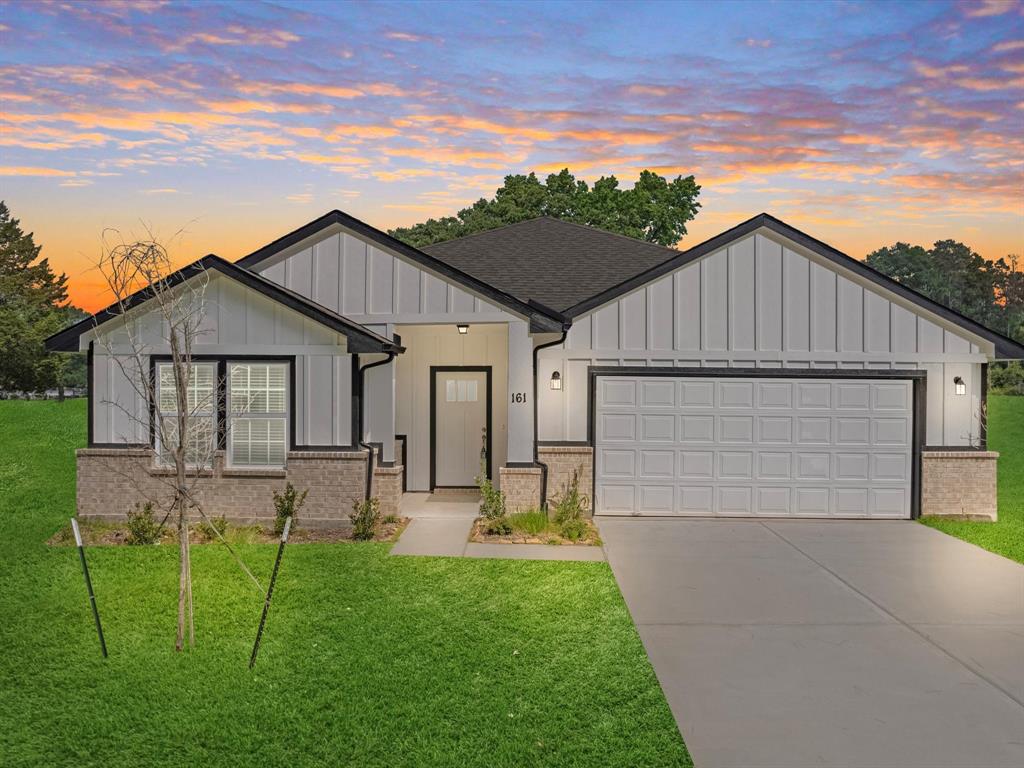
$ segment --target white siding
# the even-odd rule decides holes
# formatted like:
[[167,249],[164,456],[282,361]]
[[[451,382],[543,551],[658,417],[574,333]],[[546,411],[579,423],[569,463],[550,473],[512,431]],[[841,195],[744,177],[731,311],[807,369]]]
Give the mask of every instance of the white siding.
[[[202,329],[193,354],[226,356],[295,355],[295,419],[297,444],[320,446],[350,445],[351,439],[351,361],[345,337],[314,322],[219,273],[211,273],[202,297]],[[148,443],[148,407],[128,376],[138,379],[134,358],[129,355],[128,332],[122,320],[113,320],[105,327],[103,336],[95,341],[93,364],[93,440],[97,443]],[[147,355],[169,353],[159,312],[139,311],[130,317],[130,327]]]
[[256,268],[266,277],[359,323],[491,322],[508,320],[512,317],[498,306],[469,292],[459,285],[445,280],[346,231],[334,231],[282,259],[271,258]]
[[[889,369],[921,369],[929,371],[927,391],[927,443],[933,445],[964,445],[977,438],[983,352],[968,337],[938,324],[915,310],[889,300],[883,292],[838,271],[831,262],[809,256],[797,246],[755,233],[574,320],[564,346],[541,351],[539,440],[587,440],[587,367],[591,365],[701,366],[884,370]],[[953,376],[962,376],[969,387],[967,396],[953,395]],[[562,374],[563,390],[553,392],[546,385],[554,369]]]

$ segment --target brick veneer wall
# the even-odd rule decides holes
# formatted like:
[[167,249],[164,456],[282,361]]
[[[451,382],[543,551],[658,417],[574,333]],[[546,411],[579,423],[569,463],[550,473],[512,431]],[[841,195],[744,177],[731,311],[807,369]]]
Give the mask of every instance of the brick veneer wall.
[[590,502],[587,516],[593,516],[593,499],[590,498],[593,490],[593,449],[589,446],[539,446],[538,451],[539,461],[545,463],[548,467],[546,494],[549,505],[563,493],[574,471],[578,472],[580,493],[586,496]]
[[[365,490],[367,451],[301,451],[288,453],[286,470],[260,470],[229,468],[224,465],[224,451],[216,452],[213,470],[205,472],[196,485],[195,496],[209,516],[222,516],[240,525],[271,521],[274,517],[273,492],[282,490],[289,480],[298,490],[310,491],[300,514],[300,525],[308,527],[347,527],[353,502],[363,497]],[[152,451],[147,448],[127,448],[99,449],[90,448],[77,451],[77,507],[79,517],[123,521],[128,510],[149,498],[166,505],[172,495],[173,472],[154,466]],[[382,511],[397,513],[400,504],[402,468],[377,468],[375,472],[374,492],[381,496]]]
[[996,473],[998,453],[989,451],[925,451],[922,456],[921,515],[941,515],[990,519],[994,521],[997,517]]
[[506,508],[509,513],[537,509],[540,503],[541,469],[537,467],[502,467],[499,469],[501,490],[505,497]]

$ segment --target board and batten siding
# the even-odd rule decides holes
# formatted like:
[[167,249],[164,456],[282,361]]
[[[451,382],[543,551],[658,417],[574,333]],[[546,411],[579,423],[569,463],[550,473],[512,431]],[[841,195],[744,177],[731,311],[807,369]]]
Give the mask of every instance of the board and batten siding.
[[[223,275],[211,273],[203,295],[203,329],[197,339],[193,354],[225,356],[295,356],[295,413],[289,416],[295,421],[296,444],[314,446],[346,446],[351,444],[352,355],[348,354],[346,337],[322,326]],[[93,338],[93,442],[101,444],[148,444],[148,405],[125,373],[135,374],[132,356],[127,355],[127,335],[121,320],[113,320],[104,340]],[[169,353],[158,311],[133,312],[134,333],[151,354]]]
[[[838,273],[826,260],[813,258],[760,232],[737,241],[574,320],[564,344],[540,352],[539,440],[544,441],[582,441],[587,439],[587,370],[589,366],[736,367],[887,370],[920,369],[927,371],[927,443],[931,445],[965,445],[977,439],[983,353],[972,341],[889,299],[865,281]],[[560,370],[564,389],[553,392],[547,384],[553,371]],[[953,394],[953,379],[958,375],[967,383],[967,396]]]
[[510,315],[496,305],[470,293],[458,285],[433,274],[346,231],[329,234],[282,259],[272,257],[256,268],[263,276],[359,323],[499,322],[510,319]]

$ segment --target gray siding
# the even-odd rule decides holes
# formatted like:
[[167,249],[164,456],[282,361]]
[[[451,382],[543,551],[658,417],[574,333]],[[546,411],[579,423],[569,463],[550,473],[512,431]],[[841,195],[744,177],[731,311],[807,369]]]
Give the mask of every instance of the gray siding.
[[282,258],[271,258],[258,268],[264,276],[357,322],[364,323],[419,323],[467,321],[490,322],[510,319],[510,315],[494,304],[470,293],[460,286],[445,280],[348,232],[342,231],[327,235]]
[[[541,351],[539,440],[584,440],[587,436],[587,366],[592,365],[774,367],[833,369],[923,369],[929,372],[927,442],[934,445],[963,445],[978,434],[977,414],[985,355],[971,339],[887,298],[883,292],[838,272],[829,262],[819,261],[775,239],[755,233],[655,281],[574,321],[564,346]],[[562,373],[563,391],[554,392],[546,385],[554,369]],[[953,395],[953,376],[962,376],[968,386],[968,396]]]
[[[295,408],[296,442],[300,445],[326,446],[351,444],[351,360],[344,337],[224,276],[212,274],[203,295],[203,330],[194,348],[195,355],[295,356]],[[148,443],[148,406],[127,376],[138,377],[133,359],[128,353],[128,333],[122,321],[116,319],[100,330],[105,332],[95,340],[93,366],[93,438],[96,443]],[[158,312],[142,311],[130,320],[132,332],[149,354],[166,354],[168,349]]]

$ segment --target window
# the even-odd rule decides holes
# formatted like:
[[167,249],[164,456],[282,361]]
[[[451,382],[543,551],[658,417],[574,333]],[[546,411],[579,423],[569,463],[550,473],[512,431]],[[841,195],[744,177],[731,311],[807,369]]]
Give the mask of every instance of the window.
[[[217,378],[215,363],[192,363],[186,386],[189,421],[189,434],[186,443],[186,462],[191,466],[210,466],[216,444]],[[173,464],[173,451],[178,443],[178,406],[173,363],[160,363],[157,367],[157,377],[159,416],[164,428],[156,431],[158,461],[163,464]]]
[[448,379],[446,382],[446,402],[477,402],[477,380],[473,379]]
[[288,444],[288,418],[287,363],[230,363],[228,380],[229,398],[229,462],[231,466],[284,467]]

